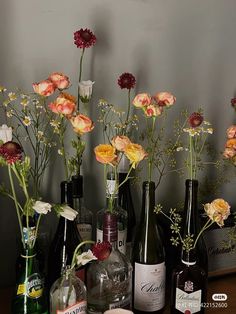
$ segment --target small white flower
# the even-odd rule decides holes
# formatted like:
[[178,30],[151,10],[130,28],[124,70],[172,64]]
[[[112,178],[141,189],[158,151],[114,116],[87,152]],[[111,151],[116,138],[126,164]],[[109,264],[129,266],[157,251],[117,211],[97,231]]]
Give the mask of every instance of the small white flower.
[[207,131],[207,133],[212,134],[213,134],[213,128],[208,128]]
[[12,128],[7,126],[8,125],[2,124],[4,125],[0,126],[0,140],[4,142],[2,143],[5,143],[12,140]]
[[10,92],[9,94],[8,92],[8,96],[10,100],[11,101],[18,99],[17,98],[16,93]]
[[177,147],[176,150],[177,152],[182,151],[183,151],[183,147]]
[[0,86],[0,93],[5,92],[7,90],[4,86]]
[[61,207],[62,211],[60,213],[61,216],[69,220],[73,221],[76,217],[78,213],[78,212],[67,205],[64,205]]
[[24,107],[25,107],[29,104],[29,100],[27,98],[23,98],[21,102],[19,103]]
[[77,255],[77,263],[78,267],[80,265],[84,265],[93,260],[97,260],[97,257],[93,254],[91,250],[89,250],[86,252],[81,253],[83,254]]
[[63,150],[62,149],[58,149],[58,154],[62,156],[63,156]]
[[36,201],[34,205],[33,204],[33,209],[39,214],[46,214],[51,211],[51,204],[44,202],[40,201]]
[[29,116],[25,116],[23,122],[23,123],[25,126],[29,126],[31,123],[31,118]]
[[10,118],[12,117],[14,112],[12,111],[14,110],[10,110],[6,112],[7,117]]
[[79,82],[79,94],[81,98],[82,101],[84,102],[88,102],[90,100],[92,93],[92,87],[95,82],[93,82],[90,80],[86,81],[83,81]]

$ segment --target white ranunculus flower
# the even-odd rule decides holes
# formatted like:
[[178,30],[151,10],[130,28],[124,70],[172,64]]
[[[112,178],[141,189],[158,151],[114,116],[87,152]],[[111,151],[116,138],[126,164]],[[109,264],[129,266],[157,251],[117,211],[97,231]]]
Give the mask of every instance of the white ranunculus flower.
[[77,263],[78,267],[80,265],[84,265],[93,260],[97,260],[97,257],[93,254],[91,250],[89,250],[86,252],[81,253],[83,254],[77,255]]
[[73,221],[76,217],[78,213],[78,212],[67,205],[64,205],[61,207],[62,211],[60,213],[61,216],[69,220]]
[[39,214],[46,214],[51,211],[51,206],[52,208],[51,204],[44,202],[40,201],[36,201],[34,205],[33,204],[33,209]]
[[83,102],[88,102],[90,100],[92,93],[92,87],[95,82],[93,82],[90,80],[86,81],[83,81],[79,82],[79,94],[82,101]]
[[12,140],[12,128],[7,126],[8,125],[2,124],[4,125],[0,126],[0,140],[4,142],[5,143]]

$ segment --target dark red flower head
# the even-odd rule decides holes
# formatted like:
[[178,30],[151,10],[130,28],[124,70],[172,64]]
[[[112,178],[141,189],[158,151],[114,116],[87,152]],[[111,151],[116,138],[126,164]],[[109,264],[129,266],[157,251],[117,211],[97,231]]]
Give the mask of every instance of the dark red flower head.
[[121,75],[120,76],[118,80],[118,84],[122,90],[123,89],[125,88],[129,90],[130,90],[132,87],[133,89],[136,83],[136,80],[134,76],[130,73],[124,73]]
[[112,248],[110,243],[105,241],[106,242],[99,242],[93,245],[92,250],[93,254],[97,257],[98,260],[102,261],[108,258],[111,252],[111,250]]
[[232,107],[236,109],[236,98],[233,98],[232,97],[231,102]]
[[96,37],[91,30],[87,29],[88,28],[84,29],[81,28],[81,29],[75,32],[74,35],[74,42],[78,49],[79,48],[88,48],[92,46],[96,43]]
[[10,164],[14,163],[22,158],[22,151],[23,151],[21,147],[18,143],[11,141],[9,141],[0,146],[0,156],[1,156]]
[[203,121],[203,116],[199,113],[195,112],[191,114],[188,120],[191,127],[194,128],[200,126]]

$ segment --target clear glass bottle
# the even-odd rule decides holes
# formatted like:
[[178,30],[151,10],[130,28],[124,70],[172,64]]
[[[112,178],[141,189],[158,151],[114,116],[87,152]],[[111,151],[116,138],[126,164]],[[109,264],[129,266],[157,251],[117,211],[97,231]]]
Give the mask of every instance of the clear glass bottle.
[[[117,216],[118,232],[118,239],[117,244],[119,249],[121,253],[126,254],[127,227],[127,212],[118,205],[118,193],[117,184],[114,173],[110,172],[107,176],[106,197],[106,207],[97,212],[97,218],[96,239],[97,242],[102,242],[103,240],[103,231],[104,217],[104,213],[110,212],[111,211],[110,206],[112,206],[112,214],[113,213]],[[111,198],[112,200],[112,205],[110,203]]]
[[73,205],[73,209],[77,210],[78,214],[76,218],[77,227],[82,240],[84,241],[87,240],[92,240],[93,219],[93,215],[91,211],[84,206],[83,191],[83,177],[80,175],[76,176],[72,176],[72,189]]
[[160,313],[164,307],[165,303],[165,281],[166,273],[164,249],[161,237],[156,222],[156,216],[154,212],[155,198],[155,182],[143,182],[143,195],[140,222],[137,228],[133,247],[132,262],[134,270],[133,273],[133,309],[134,313],[142,314],[149,313]]
[[84,284],[75,274],[74,270],[67,268],[63,271],[62,277],[61,277],[55,281],[50,290],[50,314],[65,314],[76,313],[87,314],[87,303],[86,288]]
[[108,309],[123,308],[130,309],[131,305],[132,283],[132,268],[130,263],[126,257],[118,250],[117,245],[118,232],[117,231],[117,215],[107,212],[103,214],[103,241],[109,241],[112,245],[112,251],[108,258],[102,261],[96,261],[88,266],[87,275],[87,282],[86,280],[88,295],[87,293],[88,309],[88,314],[101,314]]
[[[171,314],[184,313],[204,313],[204,308],[200,305],[206,301],[207,272],[198,264],[199,258],[199,253],[201,256],[201,253],[198,246],[198,249],[194,249],[187,251],[182,248],[181,255],[181,264],[173,271],[171,289]],[[197,203],[197,192],[198,184],[197,180],[186,180],[186,185],[185,208],[186,212],[185,216],[183,238],[187,235],[193,235],[194,239],[196,238],[197,227],[197,220],[199,219]]]

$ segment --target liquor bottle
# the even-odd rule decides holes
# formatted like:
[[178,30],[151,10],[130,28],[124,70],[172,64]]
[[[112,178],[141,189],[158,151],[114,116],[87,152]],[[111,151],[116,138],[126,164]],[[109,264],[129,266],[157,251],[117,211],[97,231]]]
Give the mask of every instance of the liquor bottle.
[[76,218],[77,227],[80,235],[83,241],[88,240],[92,240],[93,215],[91,211],[84,206],[83,193],[83,177],[80,175],[76,176],[72,176],[72,191],[73,205],[73,209],[77,210],[78,214]]
[[[130,179],[126,181],[119,187],[118,202],[121,208],[123,208],[127,213],[127,230],[126,251],[126,255],[130,260],[131,256],[131,244],[133,239],[134,229],[135,231],[136,220],[134,208],[133,203],[130,186]],[[119,184],[125,180],[126,179],[129,168],[129,162],[127,158],[123,155],[119,164]]]
[[155,182],[143,182],[143,194],[141,216],[139,225],[137,228],[133,248],[132,258],[133,268],[133,309],[134,313],[142,314],[149,313],[160,313],[164,307],[165,303],[165,280],[166,274],[164,250],[159,230],[156,223],[156,216],[154,212],[155,200]]
[[[71,264],[72,259],[74,251],[78,244],[82,241],[80,236],[76,225],[76,221],[71,221],[66,219],[61,216],[59,220],[58,226],[53,240],[51,244],[49,253],[48,274],[48,288],[59,278],[61,277],[62,273],[66,266]],[[72,182],[63,181],[61,184],[61,204],[67,204],[72,207]]]
[[[184,313],[186,314],[191,313],[204,313],[204,309],[202,305],[206,300],[206,291],[207,275],[204,269],[199,266],[197,256],[199,251],[195,250],[195,247],[187,251],[186,248],[182,248],[181,263],[173,272],[172,276],[171,293],[171,314]],[[197,189],[198,183],[196,180],[186,180],[186,195],[185,204],[186,212],[184,225],[183,240],[187,236],[193,236],[194,241],[197,235],[196,232],[196,219],[198,219],[198,212],[196,204]]]
[[93,313],[100,314],[109,309],[122,308],[130,309],[131,305],[132,285],[132,267],[126,256],[119,251],[117,245],[118,234],[117,229],[117,221],[118,217],[113,213],[103,213],[103,241],[107,241],[111,243],[112,247],[112,250],[108,258],[102,261],[99,260],[95,261],[88,266],[86,283],[87,287],[87,291],[88,313],[91,314]]
[[87,314],[87,297],[86,288],[83,282],[75,275],[75,271],[69,268],[65,268],[62,275],[59,279],[58,278],[52,286],[50,290],[50,313],[53,314],[59,314],[57,313],[63,314],[76,313]]
[[[118,240],[117,244],[119,249],[121,253],[126,254],[126,250],[127,228],[127,212],[122,208],[118,205],[118,194],[117,183],[115,179],[114,173],[110,172],[107,176],[106,195],[106,207],[97,212],[97,218],[96,241],[98,242],[102,242],[103,237],[103,233],[104,213],[105,213],[112,211],[116,216],[117,214],[118,234]],[[112,206],[111,203],[111,198],[112,200]]]

